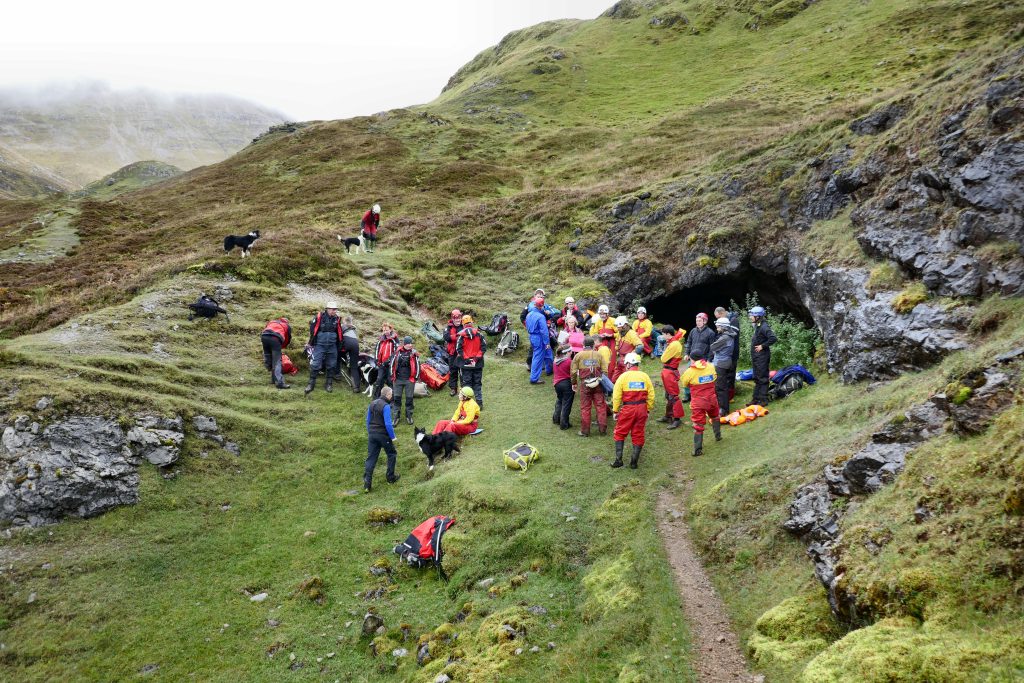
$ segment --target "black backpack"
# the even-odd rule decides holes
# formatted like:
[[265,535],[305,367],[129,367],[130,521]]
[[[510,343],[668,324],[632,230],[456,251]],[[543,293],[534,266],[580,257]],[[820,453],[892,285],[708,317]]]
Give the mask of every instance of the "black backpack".
[[439,576],[443,581],[447,582],[448,578],[442,567],[443,553],[442,540],[446,531],[455,523],[454,519],[446,516],[438,515],[428,519],[415,528],[405,541],[394,548],[394,552],[398,555],[402,561],[416,568],[424,568],[432,565],[437,568]]
[[803,377],[796,373],[786,376],[780,383],[773,383],[768,392],[769,400],[778,400],[787,396],[794,392],[803,388],[805,383]]
[[197,316],[202,318],[213,319],[219,314],[224,314],[226,320],[230,323],[228,312],[218,304],[216,300],[202,293],[194,303],[188,305],[190,312],[188,319],[191,321]]
[[492,318],[490,325],[480,328],[484,332],[490,336],[498,336],[504,333],[508,327],[508,317],[507,313],[497,313]]

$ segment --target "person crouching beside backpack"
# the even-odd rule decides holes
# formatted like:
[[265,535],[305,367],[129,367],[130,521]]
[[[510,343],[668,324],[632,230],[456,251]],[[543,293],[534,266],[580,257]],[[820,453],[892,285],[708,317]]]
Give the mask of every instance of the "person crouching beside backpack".
[[436,424],[432,434],[438,434],[444,431],[452,432],[460,436],[471,434],[477,429],[480,412],[480,408],[474,399],[475,393],[471,387],[465,386],[460,391],[460,402],[450,420],[440,420]]
[[364,492],[369,493],[372,487],[372,478],[381,449],[385,451],[387,462],[386,479],[388,483],[396,483],[400,477],[395,471],[397,452],[394,443],[396,439],[391,416],[391,401],[393,393],[391,387],[383,386],[380,397],[371,402],[367,412],[366,421],[368,436],[368,455],[365,463],[363,480],[364,486]]
[[415,385],[419,378],[420,370],[419,354],[413,347],[413,338],[407,335],[403,340],[401,345],[393,355],[387,371],[394,387],[394,401],[396,409],[394,413],[394,424],[398,422],[401,417],[403,393],[405,397],[405,408],[406,420],[409,425],[413,425],[414,397]]
[[291,327],[287,317],[269,321],[261,335],[265,366],[271,373],[271,382],[279,389],[289,389],[290,385],[284,382],[282,367],[282,349],[287,348],[291,340]]
[[614,434],[616,458],[611,466],[615,468],[622,467],[623,448],[626,436],[631,434],[633,447],[630,468],[636,470],[645,440],[645,429],[650,409],[654,408],[655,392],[650,376],[638,369],[641,361],[638,354],[631,352],[624,359],[626,369],[615,382],[613,394],[612,409],[617,418]]

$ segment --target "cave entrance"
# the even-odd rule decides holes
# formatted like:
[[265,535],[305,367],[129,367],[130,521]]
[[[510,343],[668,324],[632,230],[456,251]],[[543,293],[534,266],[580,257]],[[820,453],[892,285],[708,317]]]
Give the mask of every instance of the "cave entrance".
[[745,311],[748,294],[756,297],[758,303],[766,308],[770,315],[786,314],[810,327],[815,326],[812,315],[802,302],[798,293],[785,275],[772,275],[753,269],[748,269],[738,274],[721,277],[650,300],[646,304],[649,317],[659,325],[668,324],[690,330],[695,326],[695,316],[702,311],[709,316],[709,324],[714,324],[714,309],[719,306],[729,309],[732,303]]

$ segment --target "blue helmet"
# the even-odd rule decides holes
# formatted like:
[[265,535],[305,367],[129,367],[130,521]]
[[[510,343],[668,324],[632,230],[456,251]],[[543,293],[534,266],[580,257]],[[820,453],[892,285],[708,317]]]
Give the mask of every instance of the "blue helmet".
[[751,308],[749,312],[750,316],[760,317],[764,317],[766,314],[766,310],[761,306],[756,306]]

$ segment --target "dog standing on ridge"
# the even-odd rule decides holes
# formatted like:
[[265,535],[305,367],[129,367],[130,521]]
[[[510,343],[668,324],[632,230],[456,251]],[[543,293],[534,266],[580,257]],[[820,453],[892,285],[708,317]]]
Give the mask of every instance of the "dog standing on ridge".
[[225,252],[230,252],[236,247],[240,248],[243,258],[247,257],[250,253],[251,249],[254,244],[260,237],[260,230],[254,230],[244,236],[229,235],[224,238],[224,248]]

